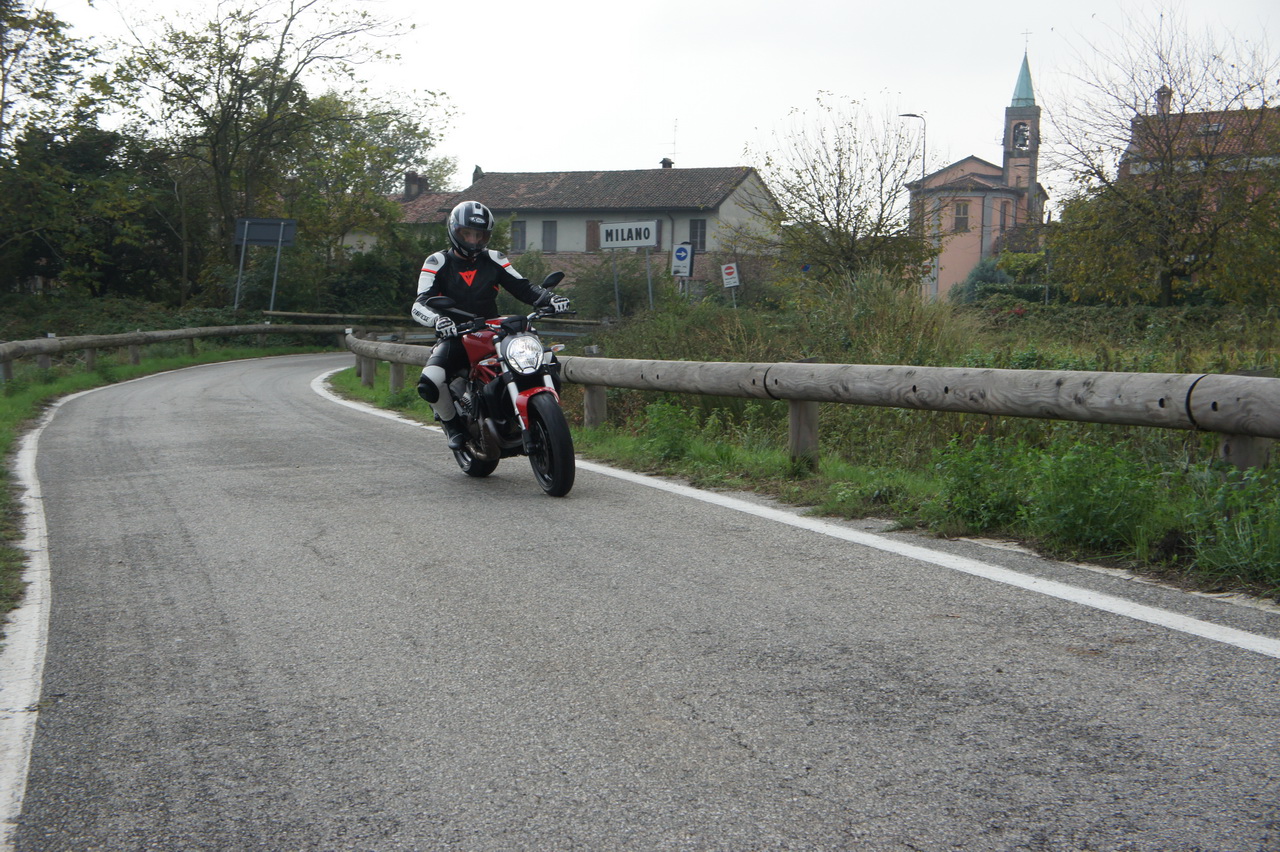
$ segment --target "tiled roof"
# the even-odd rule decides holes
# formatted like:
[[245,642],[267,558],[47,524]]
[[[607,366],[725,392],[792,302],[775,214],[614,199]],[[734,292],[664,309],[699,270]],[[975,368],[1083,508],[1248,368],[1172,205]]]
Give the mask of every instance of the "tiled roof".
[[403,195],[394,198],[402,206],[402,223],[415,224],[443,224],[449,211],[454,205],[459,193],[449,192],[436,193],[424,192],[406,201]]
[[754,170],[748,167],[725,167],[721,168],[665,168],[645,170],[513,173],[483,173],[460,195],[481,201],[499,214],[512,211],[675,210],[703,210],[717,208]]
[[1175,157],[1228,156],[1245,155],[1260,156],[1280,154],[1280,110],[1272,109],[1253,110],[1242,109],[1229,111],[1174,113],[1138,116],[1132,121],[1131,140],[1124,158],[1142,159],[1148,150],[1155,150],[1152,160],[1171,155]]

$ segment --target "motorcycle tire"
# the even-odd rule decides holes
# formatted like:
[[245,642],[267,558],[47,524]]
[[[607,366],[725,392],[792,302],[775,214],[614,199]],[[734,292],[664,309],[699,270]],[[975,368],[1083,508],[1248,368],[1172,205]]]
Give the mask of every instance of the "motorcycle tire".
[[465,448],[452,451],[456,461],[461,470],[469,476],[480,478],[487,477],[498,467],[499,459],[478,459]]
[[548,496],[565,496],[573,486],[576,469],[572,439],[567,422],[557,400],[549,393],[539,393],[529,400],[531,440],[530,453],[530,463],[539,485]]

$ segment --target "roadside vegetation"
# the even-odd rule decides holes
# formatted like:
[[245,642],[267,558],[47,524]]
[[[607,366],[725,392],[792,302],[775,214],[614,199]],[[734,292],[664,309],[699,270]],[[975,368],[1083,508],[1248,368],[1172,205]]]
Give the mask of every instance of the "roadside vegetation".
[[[1001,537],[1020,541],[1047,555],[1121,567],[1201,590],[1240,591],[1280,599],[1280,475],[1274,466],[1242,473],[1216,460],[1220,437],[1210,433],[824,404],[820,416],[821,461],[815,473],[792,465],[787,453],[786,403],[613,390],[608,391],[609,424],[598,429],[575,429],[576,448],[584,456],[642,471],[683,477],[700,487],[753,490],[833,517],[880,517],[942,536]],[[821,362],[1140,372],[1274,372],[1280,361],[1280,310],[1245,311],[1231,307],[1131,308],[1044,305],[998,298],[970,305],[921,302],[913,291],[874,274],[823,287],[810,282],[759,293],[757,304],[735,308],[712,299],[694,305],[672,298],[659,308],[591,338],[605,357],[768,362],[813,358]],[[334,378],[340,391],[429,421],[430,413],[411,388],[389,395],[384,369],[373,388],[363,388],[350,370]],[[581,422],[581,389],[567,384],[564,396],[572,421]]]

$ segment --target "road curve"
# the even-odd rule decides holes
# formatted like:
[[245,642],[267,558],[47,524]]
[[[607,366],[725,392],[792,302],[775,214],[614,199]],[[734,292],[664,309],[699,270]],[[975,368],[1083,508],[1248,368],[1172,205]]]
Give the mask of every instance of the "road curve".
[[[67,401],[42,432],[35,464],[47,530],[51,598],[41,700],[23,807],[13,839],[16,849],[430,850],[975,849],[1280,850],[1280,660],[1266,652],[1280,637],[1280,615],[974,544],[887,534],[888,550],[585,468],[568,499],[544,498],[523,460],[506,460],[489,480],[459,473],[438,434],[339,405],[311,390],[312,379],[351,360],[329,354],[210,365],[105,388]],[[1261,651],[1088,604],[1090,594],[1257,638]],[[947,567],[963,560],[1032,578],[1019,586]],[[1037,584],[1080,588],[1083,599],[1039,593]],[[909,555],[924,544],[949,558],[925,562]]]

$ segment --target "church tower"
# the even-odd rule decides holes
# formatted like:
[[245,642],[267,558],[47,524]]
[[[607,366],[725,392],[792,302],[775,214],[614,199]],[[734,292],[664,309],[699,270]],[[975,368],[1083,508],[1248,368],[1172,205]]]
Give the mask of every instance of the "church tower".
[[1043,202],[1038,182],[1038,154],[1040,143],[1040,107],[1036,106],[1028,59],[1025,53],[1011,102],[1005,113],[1003,173],[1006,185],[1020,190],[1018,223],[1042,222]]

